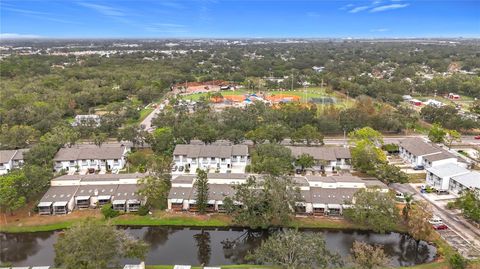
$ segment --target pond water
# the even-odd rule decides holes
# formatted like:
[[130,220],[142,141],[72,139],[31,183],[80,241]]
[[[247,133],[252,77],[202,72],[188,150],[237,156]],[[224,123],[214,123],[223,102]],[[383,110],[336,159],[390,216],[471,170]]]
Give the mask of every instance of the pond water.
[[[221,265],[247,263],[244,258],[248,251],[253,251],[261,242],[270,235],[272,231],[257,231],[245,229],[225,229],[219,228],[213,229],[158,227],[123,227],[128,233],[149,243],[150,249],[145,264],[162,264]],[[422,241],[418,243],[408,235],[396,233],[379,234],[371,232],[357,231],[309,230],[301,230],[307,233],[322,233],[329,249],[340,254],[347,259],[354,240],[383,245],[386,253],[391,257],[391,266],[405,266],[424,263],[432,261],[436,254],[436,248]],[[60,231],[44,232],[14,234],[0,233],[0,262],[9,262],[17,266],[34,266],[53,265],[54,257],[53,245],[57,239]],[[133,260],[125,260],[121,263],[127,263],[138,262]]]

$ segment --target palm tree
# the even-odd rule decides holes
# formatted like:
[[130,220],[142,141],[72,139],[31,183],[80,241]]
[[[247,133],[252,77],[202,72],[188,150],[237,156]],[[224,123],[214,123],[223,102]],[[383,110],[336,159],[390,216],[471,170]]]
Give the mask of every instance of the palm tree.
[[405,203],[405,205],[402,211],[402,214],[405,220],[407,220],[409,216],[409,212],[410,212],[412,205],[414,201],[413,196],[412,194],[406,194],[404,199]]

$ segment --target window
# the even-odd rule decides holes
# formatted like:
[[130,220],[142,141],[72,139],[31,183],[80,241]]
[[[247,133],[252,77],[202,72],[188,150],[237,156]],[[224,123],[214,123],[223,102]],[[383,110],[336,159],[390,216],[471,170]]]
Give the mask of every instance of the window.
[[118,159],[114,159],[114,163],[118,163]]
[[224,162],[227,160],[225,158],[221,158],[221,161]]
[[211,161],[215,161],[215,157],[211,157]]
[[74,160],[70,160],[70,165],[73,165],[74,164]]

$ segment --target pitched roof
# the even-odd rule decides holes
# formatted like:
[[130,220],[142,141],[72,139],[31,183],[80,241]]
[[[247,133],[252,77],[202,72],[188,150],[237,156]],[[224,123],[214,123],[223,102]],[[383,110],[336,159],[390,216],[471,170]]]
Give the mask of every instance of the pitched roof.
[[24,153],[29,151],[29,149],[18,149],[13,157],[13,160],[23,160],[24,158]]
[[192,189],[191,187],[172,187],[169,192],[168,199],[189,199]]
[[51,186],[41,199],[40,202],[59,202],[68,201],[73,197],[75,193],[78,188],[78,186]]
[[457,176],[451,178],[463,185],[470,188],[475,188],[480,189],[480,173],[475,171],[471,171],[471,172]]
[[89,144],[85,144],[75,145],[69,148],[61,148],[56,154],[54,158],[55,161],[62,161],[96,159],[121,159],[125,151],[126,147],[125,145],[117,143],[113,144],[107,144],[105,143],[100,146]]
[[455,176],[466,174],[470,171],[453,163],[447,163],[449,164],[440,165],[432,167],[427,168],[426,170],[441,178]]
[[248,156],[248,147],[245,145],[214,145],[216,144],[208,145],[181,144],[178,145],[176,145],[173,155],[185,155],[189,158],[207,157],[228,158],[239,155],[240,156]]
[[339,159],[337,158],[344,159],[348,159],[352,157],[348,148],[338,147],[314,147],[292,146],[286,146],[291,150],[293,157],[297,157],[303,154],[307,154],[311,156],[316,160],[322,160],[333,161]]
[[7,163],[15,156],[16,150],[0,150],[0,163]]
[[124,200],[135,199],[139,199],[140,197],[137,193],[140,187],[136,184],[120,184],[117,189],[113,196],[114,196],[114,200]]
[[438,153],[442,152],[441,148],[433,144],[428,143],[424,140],[422,138],[416,137],[410,137],[412,138],[407,138],[400,141],[399,145],[411,153],[416,156],[420,156],[429,154]]
[[75,196],[89,196],[110,195],[115,195],[119,185],[82,185],[84,186],[79,186],[78,190],[76,191]]
[[424,159],[431,162],[436,161],[448,159],[456,159],[457,157],[451,153],[442,149],[441,148],[441,152],[435,154],[427,155],[423,157]]

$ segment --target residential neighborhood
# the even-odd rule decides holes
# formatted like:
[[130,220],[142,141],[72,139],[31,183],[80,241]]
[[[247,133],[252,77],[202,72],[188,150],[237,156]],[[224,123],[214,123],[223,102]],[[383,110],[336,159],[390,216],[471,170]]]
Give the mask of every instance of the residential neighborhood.
[[169,0],[153,1],[85,1],[5,0],[0,2],[0,269],[438,269],[480,269],[480,41],[478,0],[399,0],[323,1],[268,0],[242,1]]

